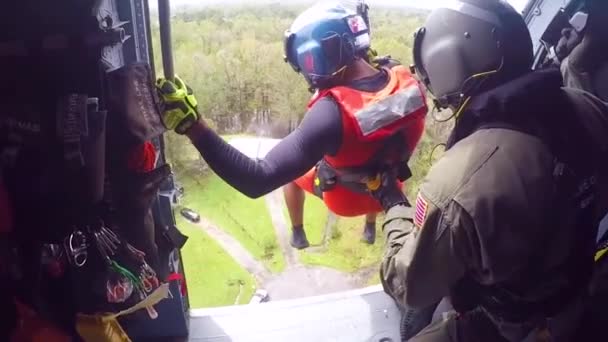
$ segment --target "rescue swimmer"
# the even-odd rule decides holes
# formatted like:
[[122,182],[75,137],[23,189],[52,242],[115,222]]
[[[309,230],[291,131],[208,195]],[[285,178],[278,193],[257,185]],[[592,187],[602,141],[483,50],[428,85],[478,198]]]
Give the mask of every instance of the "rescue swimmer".
[[300,249],[310,246],[303,225],[304,191],[315,194],[322,199],[330,210],[340,216],[367,216],[363,239],[372,245],[375,240],[375,215],[383,209],[369,194],[368,185],[372,185],[380,169],[400,165],[400,183],[409,176],[407,162],[423,133],[427,106],[423,91],[408,69],[386,58],[377,59],[378,67],[370,59],[370,32],[368,22],[356,11],[345,7],[338,2],[323,2],[310,8],[297,17],[284,37],[285,60],[294,70],[302,75],[315,93],[308,106],[308,110],[298,128],[282,140],[261,160],[250,159],[226,142],[204,123],[197,111],[197,102],[191,90],[178,78],[173,82],[162,78],[156,83],[165,105],[163,117],[165,125],[178,133],[187,135],[213,171],[229,184],[247,196],[254,198],[264,195],[282,186],[293,228],[291,246]]
[[452,110],[456,121],[443,156],[432,168],[422,184],[413,208],[395,184],[393,174],[383,174],[383,187],[373,193],[387,212],[383,227],[386,248],[381,266],[381,281],[386,292],[398,303],[420,309],[431,306],[448,296],[454,308],[409,341],[564,341],[587,340],[579,335],[594,258],[596,229],[601,216],[596,211],[600,161],[605,160],[608,149],[608,109],[598,98],[581,90],[564,88],[559,68],[532,71],[533,55],[530,34],[522,17],[507,2],[500,0],[461,0],[433,10],[415,36],[413,52],[415,74],[426,86],[438,107]]

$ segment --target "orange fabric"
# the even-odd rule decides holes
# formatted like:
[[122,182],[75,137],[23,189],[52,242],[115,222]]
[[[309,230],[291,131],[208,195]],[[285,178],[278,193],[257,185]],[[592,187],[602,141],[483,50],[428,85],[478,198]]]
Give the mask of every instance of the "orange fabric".
[[363,136],[355,115],[357,111],[407,88],[418,87],[425,104],[424,93],[420,85],[413,77],[407,68],[399,65],[388,70],[390,79],[386,87],[377,93],[362,92],[348,87],[337,87],[320,92],[314,96],[309,105],[310,108],[316,101],[326,96],[330,96],[334,98],[339,106],[342,114],[343,133],[341,149],[333,156],[325,156],[325,160],[332,166],[338,168],[363,166],[383,145],[384,140],[399,130],[403,129],[403,138],[408,152],[412,154],[424,131],[424,121],[428,109],[425,105],[419,109],[367,136]]
[[[382,209],[378,202],[370,196],[365,194],[355,193],[339,185],[333,189],[323,193],[323,200],[328,209],[339,216],[346,217],[354,217],[382,211]],[[314,189],[313,184],[315,176],[314,168],[302,176],[294,181],[300,188],[309,193],[314,194]],[[399,186],[404,186],[401,182]]]
[[16,300],[14,300],[17,308],[18,320],[17,328],[11,337],[10,342],[69,342],[73,340],[59,329],[49,322],[39,317],[32,309]]
[[[374,93],[360,91],[346,87],[338,87],[318,92],[314,95],[309,104],[310,109],[319,99],[329,96],[333,97],[340,108],[342,116],[343,135],[341,147],[335,156],[324,156],[325,161],[334,168],[359,167],[365,165],[383,146],[386,139],[401,130],[406,151],[411,155],[421,138],[424,131],[425,119],[427,111],[426,100],[421,86],[413,77],[407,68],[399,65],[388,70],[390,78],[386,87],[378,92]],[[417,87],[422,101],[421,107],[397,120],[379,128],[371,134],[364,136],[356,116],[357,112],[402,90]],[[340,216],[353,217],[382,211],[379,203],[367,194],[355,193],[338,184],[334,189],[323,193],[323,199],[329,210]],[[308,192],[314,194],[313,185],[315,173],[314,169],[295,181],[298,186]]]

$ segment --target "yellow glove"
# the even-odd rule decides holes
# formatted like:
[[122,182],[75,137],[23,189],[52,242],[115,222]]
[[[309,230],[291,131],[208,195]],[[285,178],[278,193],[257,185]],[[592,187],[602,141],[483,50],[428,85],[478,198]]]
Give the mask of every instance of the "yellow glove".
[[367,56],[370,62],[373,63],[374,61],[378,56],[378,54],[376,50],[370,47],[367,52]]
[[171,130],[175,130],[179,134],[183,134],[196,122],[201,118],[197,110],[198,102],[193,94],[192,89],[185,84],[179,77],[175,76],[175,80],[171,81],[163,78],[157,80],[156,85],[163,104],[161,110],[163,122],[166,127]]

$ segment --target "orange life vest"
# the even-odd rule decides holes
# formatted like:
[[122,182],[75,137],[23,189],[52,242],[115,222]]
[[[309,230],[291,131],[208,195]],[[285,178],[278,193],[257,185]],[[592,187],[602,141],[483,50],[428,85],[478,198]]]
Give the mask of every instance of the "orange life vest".
[[342,144],[335,156],[325,155],[324,160],[334,169],[363,167],[385,146],[387,139],[400,133],[407,154],[411,155],[422,135],[424,130],[424,121],[427,111],[426,98],[420,85],[413,77],[408,69],[403,66],[396,66],[390,69],[386,69],[389,75],[389,81],[385,88],[377,92],[365,92],[342,86],[336,87],[318,92],[309,103],[309,108],[320,99],[326,96],[331,96],[339,106],[342,117]]

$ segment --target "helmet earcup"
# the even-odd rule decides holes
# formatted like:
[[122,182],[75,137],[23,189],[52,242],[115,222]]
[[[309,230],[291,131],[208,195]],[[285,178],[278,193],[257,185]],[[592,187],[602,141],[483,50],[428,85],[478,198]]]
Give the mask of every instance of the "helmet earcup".
[[343,61],[344,65],[349,65],[354,61],[356,54],[356,50],[355,43],[353,37],[348,35],[344,35],[342,38],[343,48]]

